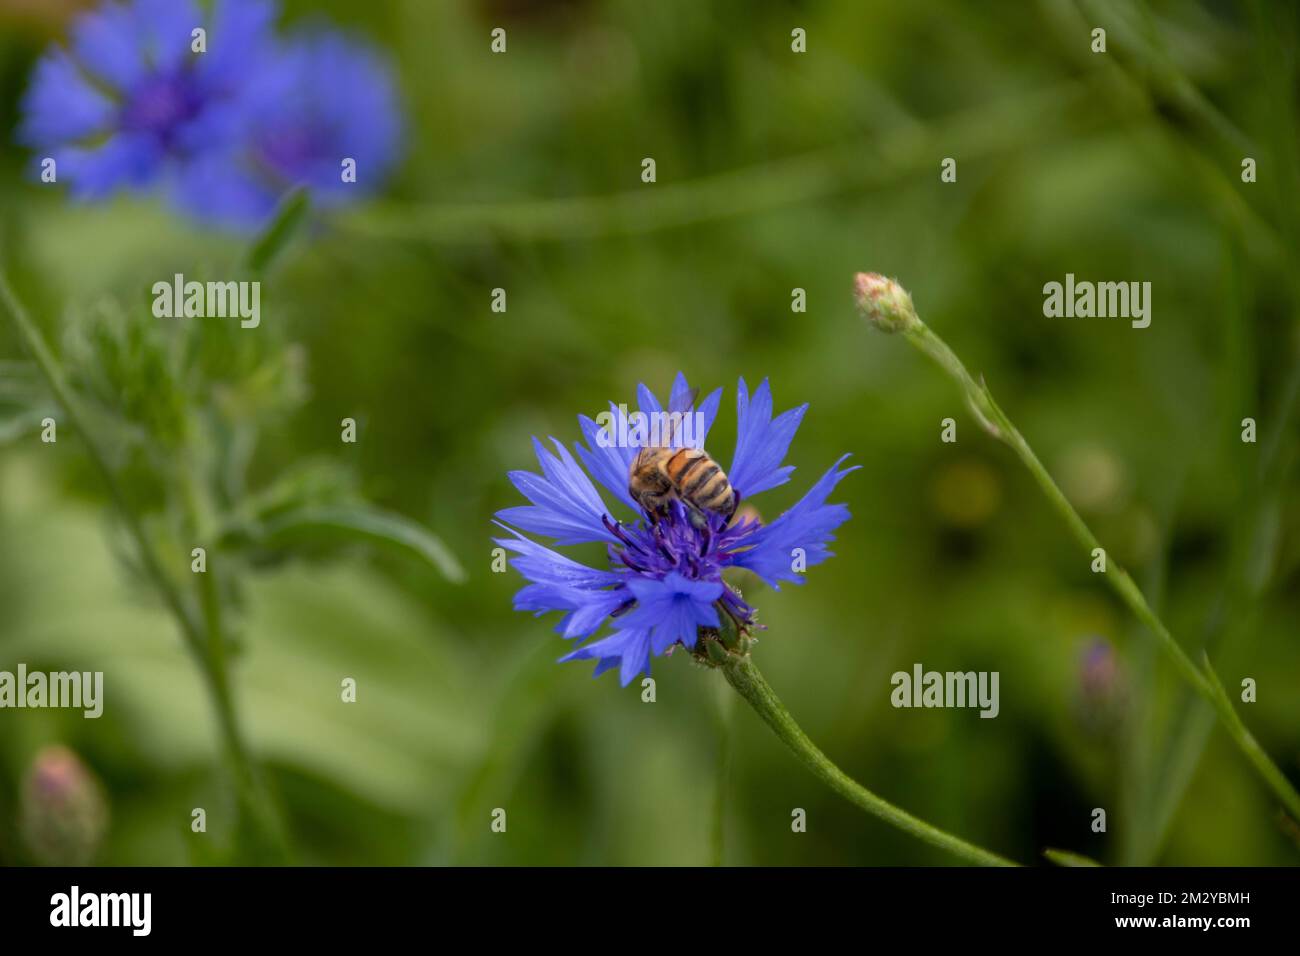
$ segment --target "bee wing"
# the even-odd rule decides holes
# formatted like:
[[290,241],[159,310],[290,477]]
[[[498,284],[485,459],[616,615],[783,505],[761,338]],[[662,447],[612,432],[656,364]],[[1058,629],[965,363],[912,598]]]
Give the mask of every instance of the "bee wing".
[[685,407],[670,409],[666,435],[662,436],[662,447],[673,447],[674,441],[678,427],[683,419],[692,412],[698,400],[700,389],[698,386],[690,389],[686,396]]
[[693,408],[698,400],[701,389],[697,386],[690,389],[686,397],[685,408],[679,409],[684,412]]

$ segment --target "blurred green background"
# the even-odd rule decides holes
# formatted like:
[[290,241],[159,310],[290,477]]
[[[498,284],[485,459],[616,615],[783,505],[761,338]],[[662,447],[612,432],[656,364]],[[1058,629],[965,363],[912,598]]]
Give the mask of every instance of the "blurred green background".
[[[359,494],[436,532],[468,572],[462,585],[394,549],[325,541],[241,561],[230,587],[236,708],[284,818],[294,861],[312,864],[705,864],[715,860],[719,741],[729,723],[733,749],[721,805],[727,864],[942,864],[952,860],[865,815],[819,785],[721,682],[680,655],[654,661],[656,703],[581,664],[555,665],[568,645],[543,621],[510,610],[519,576],[492,573],[492,514],[520,501],[505,472],[535,466],[529,435],[577,440],[576,416],[631,398],[639,380],[664,393],[678,369],[703,388],[727,387],[710,450],[730,461],[736,380],[770,377],[778,408],[812,405],[790,454],[795,479],[753,502],[771,519],[844,451],[862,466],[836,493],[853,510],[828,562],[782,593],[747,592],[767,626],[755,655],[806,732],[853,777],[926,820],[1022,862],[1055,845],[1111,863],[1295,865],[1300,833],[1099,578],[1013,456],[975,427],[952,384],[905,343],[870,332],[853,313],[850,279],[858,269],[897,275],[926,319],[988,384],[1117,561],[1128,567],[1189,652],[1208,645],[1230,691],[1254,677],[1259,701],[1239,709],[1266,750],[1300,783],[1300,499],[1294,474],[1297,286],[1296,12],[1275,4],[920,3],[531,0],[286,3],[286,23],[321,13],[383,46],[396,62],[407,124],[403,166],[378,201],[330,216],[296,240],[264,282],[260,331],[196,330],[150,317],[148,286],[175,273],[225,278],[246,240],[188,224],[147,199],[84,207],[28,180],[12,132],[30,65],[79,4],[0,1],[0,260],[79,384],[136,409],[146,449],[168,400],[256,431],[248,484],[265,488],[311,460],[350,474]],[[183,864],[248,860],[236,837],[236,804],[204,688],[172,620],[132,566],[132,552],[75,429],[44,445],[22,403],[25,353],[9,325],[0,325],[0,358],[14,407],[0,409],[0,668],[104,670],[104,717],[54,710],[0,712],[0,864],[39,863],[21,793],[40,749],[65,744],[101,783],[108,823],[90,858],[105,864]],[[927,669],[1000,671],[1001,714],[891,708],[889,676],[920,661]],[[159,340],[212,335],[199,372],[170,384],[112,368],[94,332],[106,314]],[[1042,286],[1070,272],[1082,279],[1151,281],[1153,323],[1043,317]],[[136,450],[121,452],[122,479],[144,505],[160,494]],[[268,398],[248,384],[261,367],[287,370]],[[171,456],[207,462],[200,430]],[[507,29],[508,54],[490,53],[489,30]],[[360,441],[339,442],[342,418],[358,420]],[[1107,28],[1108,53],[1090,52],[1092,27]],[[1258,183],[1241,183],[1242,157],[1258,160]],[[1242,418],[1258,420],[1260,442],[1241,442]],[[112,448],[136,448],[107,425],[99,438]],[[358,680],[357,703],[340,703],[342,678]],[[190,832],[193,807],[207,809],[208,833]],[[957,443],[940,442],[940,420],[957,419]],[[1107,808],[1108,833],[1092,832],[1092,808]],[[957,159],[957,182],[940,182],[942,158]],[[656,159],[657,183],[640,182],[642,158]],[[790,51],[793,28],[806,29],[808,53]],[[807,810],[807,833],[791,832],[792,809]],[[496,287],[508,291],[507,313],[489,310]],[[506,834],[489,830],[496,807],[508,811]],[[807,290],[807,312],[791,312],[793,288]]]

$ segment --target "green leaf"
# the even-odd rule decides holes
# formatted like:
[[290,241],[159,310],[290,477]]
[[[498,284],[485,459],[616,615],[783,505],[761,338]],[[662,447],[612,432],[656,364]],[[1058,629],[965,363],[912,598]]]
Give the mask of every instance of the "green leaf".
[[463,583],[466,578],[463,568],[441,539],[420,525],[398,514],[364,506],[335,506],[294,511],[275,520],[263,529],[263,544],[286,544],[289,540],[317,533],[333,533],[396,545],[413,552],[424,559],[454,583]]
[[1063,867],[1101,867],[1103,864],[1083,855],[1068,851],[1051,848],[1045,848],[1042,855],[1055,865]]
[[301,226],[310,208],[310,197],[305,188],[299,187],[290,192],[280,203],[271,221],[250,247],[246,257],[246,265],[254,273],[264,273],[293,238]]
[[[291,567],[249,577],[245,604],[247,637],[237,676],[241,718],[251,748],[269,768],[285,768],[346,791],[363,806],[419,819],[446,817],[463,783],[482,763],[495,713],[464,647],[414,600],[380,572],[348,562],[324,568]],[[83,724],[102,724],[107,739],[131,739],[133,757],[163,788],[199,767],[220,764],[219,738],[200,675],[166,611],[156,603],[133,600],[104,533],[102,513],[95,507],[62,504],[47,469],[22,468],[8,459],[0,472],[6,492],[0,503],[5,550],[0,554],[0,640],[6,658],[50,668],[81,667],[108,672],[102,721],[84,721],[79,712],[64,712],[74,738]],[[115,819],[114,826],[134,827],[141,840],[118,838],[119,852],[134,862],[175,858],[174,826],[136,811]],[[339,683],[345,675],[357,679],[358,705],[341,704]],[[290,803],[295,819],[316,819],[316,807]],[[33,483],[30,492],[12,494],[19,483]],[[132,803],[123,796],[115,811]]]

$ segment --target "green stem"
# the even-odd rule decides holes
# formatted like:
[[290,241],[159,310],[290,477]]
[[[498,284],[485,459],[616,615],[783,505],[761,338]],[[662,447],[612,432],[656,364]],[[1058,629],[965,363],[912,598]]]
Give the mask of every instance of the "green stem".
[[732,654],[721,668],[727,680],[754,709],[776,734],[821,781],[861,809],[923,841],[977,865],[990,866],[1013,866],[1017,864],[926,823],[871,792],[844,773],[817,748],[797,724],[748,655]]
[[259,856],[265,854],[277,862],[287,862],[288,849],[274,806],[258,768],[248,751],[235,706],[227,659],[220,584],[221,564],[219,555],[213,546],[218,523],[213,516],[209,495],[203,484],[198,468],[188,461],[180,478],[184,490],[185,508],[194,539],[207,550],[205,572],[196,575],[202,621],[206,642],[200,663],[228,751],[243,811],[251,822]]
[[[1242,642],[1251,629],[1256,610],[1252,602],[1269,587],[1276,573],[1272,559],[1261,569],[1255,560],[1268,534],[1267,514],[1277,503],[1295,457],[1289,447],[1283,455],[1282,439],[1291,433],[1291,422],[1300,406],[1300,352],[1294,358],[1275,410],[1267,417],[1273,429],[1267,437],[1261,435],[1259,460],[1254,479],[1243,487],[1234,514],[1247,516],[1236,528],[1241,532],[1232,547],[1222,595],[1202,644],[1203,648]],[[1171,742],[1161,775],[1166,784],[1150,825],[1145,828],[1147,859],[1157,853],[1200,759],[1217,714],[1205,700],[1193,701],[1176,739]]]
[[602,195],[504,202],[371,203],[340,220],[344,231],[370,239],[463,243],[476,240],[550,241],[637,234],[756,213],[820,200],[853,190],[883,186],[907,174],[932,166],[939,145],[968,162],[1050,140],[1065,118],[1076,115],[1095,123],[1095,103],[1112,99],[1093,84],[1071,80],[1033,93],[965,110],[920,129],[914,122],[879,132],[859,141],[693,179],[641,185],[629,190]]
[[138,552],[143,569],[152,581],[178,624],[183,639],[204,677],[221,733],[225,754],[232,770],[240,804],[266,844],[281,854],[284,844],[272,804],[256,772],[240,732],[225,666],[216,666],[221,659],[212,654],[214,638],[208,626],[213,619],[206,599],[204,617],[201,621],[164,565],[142,522],[129,503],[74,394],[58,362],[40,332],[4,277],[0,274],[0,296],[24,344],[31,353],[57,402],[61,405],[75,430],[80,434]]
[[733,710],[734,697],[719,684],[717,688],[716,779],[712,823],[711,865],[719,868],[724,864],[726,817],[728,802],[728,785],[730,774],[733,729],[734,725]]
[[[1234,711],[1208,658],[1203,657],[1203,669],[1197,666],[1173,637],[1126,571],[1107,554],[1104,575],[1109,585],[1132,612],[1156,637],[1160,646],[1192,689],[1212,704],[1232,738],[1293,816],[1300,820],[1300,795],[1247,731]],[[987,431],[1010,447],[1029,471],[1052,505],[1064,520],[1076,540],[1090,553],[1102,547],[1095,536],[1056,484],[1024,438],[994,400],[986,385],[973,379],[963,364],[942,339],[916,317],[902,332],[909,341],[933,360],[958,383],[973,414]]]
[[1208,655],[1203,655],[1203,660],[1211,686],[1210,699],[1224,727],[1269,786],[1281,797],[1294,818],[1300,819],[1300,801],[1288,780],[1255,739],[1233,707],[1218,676],[1211,667]]
[[130,535],[136,544],[144,569],[155,582],[165,602],[181,626],[182,634],[192,652],[201,655],[200,629],[191,609],[187,607],[179,589],[163,569],[139,519],[129,505],[90,429],[84,424],[85,420],[59,365],[46,344],[43,337],[12,290],[4,276],[0,274],[0,296],[24,343],[33,356],[55,399],[65,410],[74,427],[80,432],[89,451],[92,462],[101,475]]

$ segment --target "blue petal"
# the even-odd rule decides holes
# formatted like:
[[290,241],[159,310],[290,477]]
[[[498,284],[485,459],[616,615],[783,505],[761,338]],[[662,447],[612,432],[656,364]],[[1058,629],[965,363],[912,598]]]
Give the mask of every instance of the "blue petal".
[[557,632],[568,638],[592,635],[601,625],[605,619],[629,599],[625,590],[592,590],[548,584],[529,584],[514,595],[514,610],[533,612],[537,616],[554,611],[565,612]]
[[637,394],[639,410],[646,415],[661,412],[663,409],[658,399],[643,382],[637,386]]
[[606,515],[608,511],[590,479],[578,464],[565,446],[556,439],[551,438],[559,457],[552,456],[535,437],[533,438],[534,449],[547,480],[583,506],[586,511],[599,517]]
[[265,221],[276,207],[278,196],[273,189],[243,168],[237,157],[221,152],[211,151],[194,158],[180,166],[169,179],[169,194],[175,206],[192,216],[220,226],[250,229]]
[[627,601],[627,593],[621,590],[590,592],[575,591],[568,595],[573,601],[573,609],[565,615],[558,630],[565,638],[586,637],[594,634],[611,614]]
[[88,81],[65,51],[55,49],[40,59],[34,68],[31,81],[22,103],[23,118],[18,137],[24,144],[37,148],[45,148],[94,135],[110,128],[116,114],[116,105]]
[[[674,381],[667,410],[665,410],[654,393],[642,383],[637,388],[639,410],[647,417],[664,413],[678,413],[684,416],[697,411],[690,401],[691,390],[684,373],[679,372]],[[692,447],[703,447],[708,432],[716,418],[721,396],[721,389],[715,389],[699,407],[701,427],[696,429],[692,420],[690,429],[680,428],[675,432],[670,443],[672,447],[681,447],[687,443]]]
[[634,578],[628,582],[628,587],[639,601],[645,602],[676,597],[682,597],[705,604],[710,604],[721,596],[723,585],[716,581],[693,580],[675,571],[665,575],[662,579],[646,578]]
[[618,629],[645,629],[651,631],[651,646],[656,655],[661,654],[679,640],[687,647],[694,647],[699,626],[718,627],[719,621],[713,603],[722,595],[722,582],[691,580],[674,571],[660,580],[640,578],[630,578],[626,585],[638,602],[636,607],[616,622]]
[[602,518],[609,513],[591,481],[564,446],[558,442],[553,442],[561,458],[556,459],[534,438],[534,446],[545,477],[528,472],[514,471],[509,473],[510,480],[534,505],[505,509],[497,515],[508,523],[531,532],[556,538],[558,544],[572,544],[599,541],[617,543],[618,539],[605,527]]
[[593,677],[597,677],[606,671],[620,664],[620,657],[608,657],[599,660],[593,672]]
[[597,676],[612,667],[615,661],[620,665],[620,683],[626,687],[638,674],[648,674],[650,666],[650,636],[647,630],[620,630],[614,634],[579,648],[561,658],[561,662],[583,659],[597,659],[599,663],[593,676]]
[[210,88],[224,88],[236,83],[252,64],[273,53],[273,26],[277,13],[277,5],[269,0],[222,0],[214,11],[209,32],[207,52],[196,61],[195,70]]
[[53,151],[61,178],[65,175],[74,198],[89,200],[101,198],[120,188],[139,188],[147,184],[157,173],[163,158],[159,146],[152,137],[136,134],[118,133],[92,148],[78,147],[63,147]]
[[675,379],[670,393],[669,404],[669,410],[684,411],[690,406],[690,396],[691,390],[684,373],[679,371]]
[[700,428],[696,428],[694,419],[692,419],[689,432],[684,429],[673,443],[673,447],[681,447],[688,444],[692,447],[703,448],[709,432],[716,418],[722,393],[721,388],[716,389],[699,404],[698,409],[691,401],[692,391],[684,374],[680,371],[675,378],[670,397],[668,410],[686,415],[694,413],[699,415]]
[[628,493],[628,480],[631,464],[636,455],[636,449],[619,445],[619,437],[622,433],[625,416],[611,402],[611,417],[608,431],[586,416],[579,416],[580,427],[588,446],[574,445],[579,457],[586,468],[603,486],[635,512],[640,508]]
[[696,447],[704,447],[705,442],[719,411],[722,389],[718,388],[708,395],[700,404],[698,410],[701,417],[702,427]]
[[667,613],[659,624],[652,631],[651,643],[654,654],[662,654],[679,641],[687,648],[695,648],[699,627],[719,627],[717,609],[710,604],[701,605],[687,598],[679,596],[671,600]]
[[510,563],[531,581],[574,587],[599,588],[617,584],[622,581],[623,575],[612,571],[592,568],[511,531],[516,536],[506,539],[493,539],[495,543],[520,555]]
[[755,393],[751,404],[746,384],[743,378],[738,383],[737,409],[738,417],[736,450],[728,477],[732,485],[743,497],[748,498],[788,481],[794,466],[780,466],[807,409],[807,404],[788,410],[772,421],[773,403],[768,382],[765,378]]
[[135,0],[133,10],[138,44],[142,44],[148,61],[156,70],[173,71],[192,55],[192,31],[198,27],[205,27],[205,19],[197,5],[191,0]]
[[511,565],[531,583],[515,594],[514,604],[515,610],[532,611],[539,615],[552,611],[564,611],[565,615],[558,630],[567,638],[587,636],[595,632],[611,613],[631,599],[631,594],[621,587],[623,576],[614,572],[591,568],[517,534],[512,538],[494,539],[495,543],[517,553]]
[[630,643],[623,652],[619,673],[621,686],[626,686],[635,678],[640,675],[649,673],[651,652],[649,636],[638,633],[638,640],[634,643]]
[[779,581],[803,582],[803,574],[792,569],[794,548],[803,548],[807,568],[819,564],[832,554],[825,545],[834,539],[833,531],[851,516],[843,504],[826,504],[827,498],[841,479],[858,467],[837,470],[847,455],[840,458],[796,504],[770,524],[762,527],[744,539],[749,548],[734,555],[729,564],[753,571],[774,588],[779,589]]
[[141,45],[136,12],[129,7],[119,3],[108,3],[94,11],[86,13],[75,21],[71,31],[70,46],[78,62],[98,79],[120,91],[128,90],[146,75],[147,67]]

